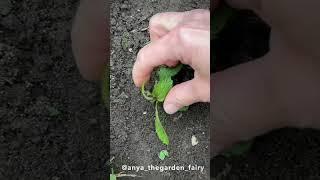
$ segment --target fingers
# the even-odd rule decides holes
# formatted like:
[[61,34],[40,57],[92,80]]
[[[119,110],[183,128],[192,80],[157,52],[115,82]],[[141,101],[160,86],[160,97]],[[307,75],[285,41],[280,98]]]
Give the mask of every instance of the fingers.
[[180,61],[181,63],[190,65],[194,70],[198,72],[202,75],[209,75],[210,69],[210,51],[210,32],[206,30],[193,29],[188,27],[180,27],[171,31],[166,35],[157,41],[152,42],[140,50],[138,54],[137,59],[134,65],[132,72],[133,80],[136,86],[139,87],[145,82],[149,80],[152,70],[156,67],[160,65],[164,65],[171,66],[176,65]]
[[207,23],[209,26],[210,20],[210,13],[208,10],[200,9],[195,9],[197,10],[193,10],[184,12],[173,12],[159,13],[155,15],[150,19],[149,28],[150,37],[151,41],[153,41],[157,40],[178,26],[192,22],[193,24],[197,24],[198,26],[202,26],[202,25]]
[[78,68],[81,74],[85,79],[90,80],[100,80],[106,65],[109,60],[108,56],[109,50],[109,44],[107,43],[109,39],[108,29],[108,25],[105,19],[104,13],[101,4],[104,4],[103,0],[98,0],[97,3],[93,3],[89,0],[83,0],[80,4],[75,17],[71,33],[72,49]]
[[140,50],[138,54],[137,59],[135,63],[133,68],[132,73],[133,80],[136,86],[139,87],[145,82],[149,80],[151,72],[152,72],[155,67],[162,65],[172,66],[177,64],[178,63],[178,59],[181,59],[180,54],[180,48],[177,47],[176,38],[173,36],[169,36],[169,35],[164,37],[158,41],[152,42]]
[[194,103],[199,102],[209,102],[210,98],[210,87],[209,82],[205,82],[196,78],[189,81],[176,85],[171,89],[166,98],[164,104],[164,110],[169,114],[173,114],[185,106],[188,106]]
[[159,13],[155,15],[150,19],[149,28],[150,37],[151,41],[153,41],[157,40],[166,34],[171,30],[181,23],[184,19],[186,13],[184,12],[167,12],[165,13]]

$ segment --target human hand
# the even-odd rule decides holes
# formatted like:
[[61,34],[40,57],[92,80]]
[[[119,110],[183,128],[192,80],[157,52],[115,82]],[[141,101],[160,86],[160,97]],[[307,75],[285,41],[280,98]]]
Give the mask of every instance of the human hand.
[[101,0],[96,0],[92,1],[88,0],[82,0],[75,16],[72,29],[71,36],[72,44],[72,48],[77,65],[80,72],[83,77],[88,80],[101,80],[103,72],[105,70],[108,59],[109,48],[108,45],[109,36],[107,20],[104,14],[105,1]]
[[211,143],[211,151],[212,155],[216,155],[237,142],[249,140],[256,136],[266,133],[274,129],[286,127],[315,128],[320,128],[320,114],[318,110],[320,99],[318,93],[320,90],[319,80],[320,82],[320,65],[319,61],[320,53],[317,43],[320,39],[319,31],[320,29],[320,18],[317,14],[317,8],[320,4],[320,2],[315,0],[306,1],[290,0],[277,1],[273,0],[226,0],[233,8],[249,9],[255,12],[271,26],[270,42],[269,52],[264,56],[253,61],[239,65],[213,75],[214,87],[212,87],[213,105],[211,110],[213,119],[211,130],[211,136],[213,140]]
[[167,113],[172,114],[179,110],[181,108],[197,102],[210,102],[210,11],[201,9],[184,12],[170,12],[157,14],[150,19],[149,28],[151,42],[139,51],[132,73],[133,80],[136,86],[140,87],[145,82],[149,80],[150,75],[154,68],[161,65],[174,66],[179,63],[190,65],[194,70],[194,79],[176,85],[171,89],[166,98],[164,104],[164,108]]
[[283,43],[294,51],[311,56],[319,58],[320,56],[320,52],[318,48],[318,43],[320,40],[320,17],[318,11],[318,7],[320,7],[320,1],[316,0],[300,1],[302,0],[284,0],[280,1],[276,0],[226,0],[232,7],[236,8],[253,10],[256,13],[271,26],[272,34],[279,34],[275,41],[279,42],[278,38],[282,38]]

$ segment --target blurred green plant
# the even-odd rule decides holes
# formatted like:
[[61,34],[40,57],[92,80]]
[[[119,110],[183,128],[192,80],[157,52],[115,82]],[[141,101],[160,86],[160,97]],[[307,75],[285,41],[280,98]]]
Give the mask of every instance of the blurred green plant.
[[245,142],[240,142],[236,144],[228,150],[222,154],[224,156],[228,158],[236,156],[242,156],[246,154],[250,149],[252,146],[253,142],[251,141],[243,141]]
[[[183,64],[180,64],[173,68],[162,66],[159,67],[157,71],[157,79],[153,87],[152,92],[145,90],[145,83],[142,84],[141,90],[143,97],[149,101],[155,104],[155,125],[156,133],[158,137],[163,144],[168,146],[170,142],[169,137],[166,132],[160,120],[158,109],[158,104],[164,102],[165,99],[168,93],[171,89],[173,86],[173,82],[172,78],[179,73],[179,72],[182,68]],[[159,154],[159,158],[162,160],[166,157],[170,155],[168,153],[165,149],[166,153],[164,155],[162,150],[160,153],[162,152],[162,153],[161,157]],[[183,110],[187,110],[187,107],[184,107]]]

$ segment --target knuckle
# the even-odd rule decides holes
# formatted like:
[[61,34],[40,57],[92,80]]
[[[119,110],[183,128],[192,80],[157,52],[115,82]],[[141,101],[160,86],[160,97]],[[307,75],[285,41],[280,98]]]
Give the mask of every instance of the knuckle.
[[187,26],[188,25],[184,25],[179,27],[176,29],[176,35],[178,42],[183,43],[185,42],[188,35],[192,30],[192,28]]
[[158,22],[160,17],[161,17],[163,13],[158,13],[154,15],[150,18],[149,23],[149,28],[153,28]]
[[210,11],[205,9],[198,9],[190,11],[192,12],[192,15],[194,19],[198,19],[209,18],[210,16]]

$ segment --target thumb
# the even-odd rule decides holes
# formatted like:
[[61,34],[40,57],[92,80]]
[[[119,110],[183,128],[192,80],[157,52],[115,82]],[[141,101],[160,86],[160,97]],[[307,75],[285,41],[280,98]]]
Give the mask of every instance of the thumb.
[[177,112],[177,111],[185,106],[188,106],[194,103],[199,102],[209,102],[210,100],[210,83],[207,83],[199,79],[193,78],[195,79],[190,80],[174,86],[170,91],[167,96],[164,103],[164,110],[169,114],[173,114]]

